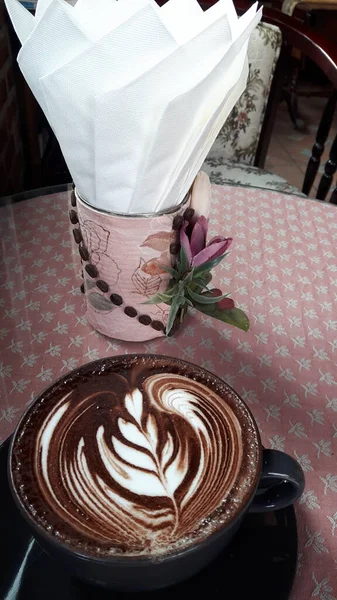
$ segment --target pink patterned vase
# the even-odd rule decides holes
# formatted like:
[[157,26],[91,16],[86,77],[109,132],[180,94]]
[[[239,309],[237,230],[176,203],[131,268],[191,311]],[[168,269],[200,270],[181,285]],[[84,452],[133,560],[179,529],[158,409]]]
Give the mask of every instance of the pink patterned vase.
[[163,268],[172,266],[179,251],[179,229],[182,223],[181,216],[189,206],[190,198],[185,199],[181,205],[166,212],[149,215],[118,215],[96,209],[80,198],[75,189],[72,194],[70,216],[74,239],[82,262],[83,282],[81,288],[86,300],[86,313],[89,323],[99,332],[109,337],[124,341],[147,341],[165,335],[169,307],[165,304],[152,305],[145,302],[156,294],[166,290],[170,277]]

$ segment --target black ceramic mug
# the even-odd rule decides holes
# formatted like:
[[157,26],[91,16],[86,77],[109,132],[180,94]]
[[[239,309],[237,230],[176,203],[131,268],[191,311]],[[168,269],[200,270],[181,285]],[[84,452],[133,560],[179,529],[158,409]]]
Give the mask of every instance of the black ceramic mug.
[[152,590],[175,584],[193,575],[207,565],[231,540],[247,512],[273,511],[290,505],[302,495],[305,477],[300,466],[289,454],[262,448],[257,426],[248,408],[239,396],[224,382],[205,370],[175,358],[147,355],[106,358],[83,366],[62,378],[42,393],[24,414],[13,437],[9,459],[9,480],[14,499],[40,545],[52,556],[59,560],[78,578],[107,588],[128,591]]

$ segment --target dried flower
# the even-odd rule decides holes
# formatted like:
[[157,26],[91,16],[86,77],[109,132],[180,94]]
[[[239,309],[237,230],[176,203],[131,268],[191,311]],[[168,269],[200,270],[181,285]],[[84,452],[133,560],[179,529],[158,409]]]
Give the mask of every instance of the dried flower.
[[[179,221],[180,231],[180,255],[174,268],[162,267],[172,276],[165,293],[158,293],[147,302],[152,304],[165,303],[170,306],[169,316],[165,333],[169,334],[176,320],[182,321],[190,305],[198,310],[207,315],[237,327],[245,331],[249,330],[249,319],[243,311],[235,306],[234,301],[219,289],[208,287],[212,279],[211,270],[221,262],[232,242],[232,238],[217,236],[213,238],[207,243],[208,221],[203,214],[197,218],[196,205],[205,206],[208,210],[210,195],[210,185],[208,175],[200,173],[196,179],[192,189],[192,198],[195,202],[195,206],[186,210],[184,214],[184,222]],[[174,230],[178,230],[178,219],[176,216],[174,224]]]
[[208,222],[205,217],[201,216],[194,223],[184,222],[180,235],[181,248],[179,259],[174,268],[162,267],[170,274],[172,278],[165,293],[159,293],[151,299],[148,303],[165,303],[169,305],[170,309],[166,331],[168,335],[178,317],[182,321],[190,305],[207,315],[237,327],[245,331],[249,330],[249,320],[243,311],[235,307],[234,301],[219,289],[208,287],[212,279],[211,270],[222,261],[233,239],[219,236],[206,243]]
[[184,249],[188,263],[190,267],[196,267],[201,265],[208,261],[212,260],[221,256],[226,252],[232,242],[232,238],[225,238],[221,236],[215,237],[206,244],[207,233],[208,229],[208,221],[204,216],[200,216],[192,227],[190,235],[186,233],[187,227],[189,227],[189,223],[185,222],[180,232],[180,239],[181,247]]

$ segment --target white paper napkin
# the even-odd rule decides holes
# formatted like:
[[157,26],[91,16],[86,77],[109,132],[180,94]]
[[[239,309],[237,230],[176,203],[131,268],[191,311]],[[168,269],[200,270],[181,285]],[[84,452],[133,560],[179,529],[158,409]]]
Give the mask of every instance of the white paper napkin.
[[[201,102],[197,110],[189,113],[190,119],[190,124],[188,128],[191,133],[188,142],[177,161],[177,168],[171,177],[170,182],[156,205],[156,210],[164,210],[174,204],[182,201],[193,182],[220,130],[245,88],[249,71],[247,55],[249,36],[260,20],[262,15],[262,9],[252,19],[246,19],[239,35],[232,45],[224,58],[207,77],[204,81],[205,102]],[[186,106],[194,106],[193,91],[189,91],[189,97],[184,98]],[[149,175],[155,166],[154,157],[157,150],[153,150],[152,165],[148,166]],[[250,8],[252,13],[256,12],[257,4]],[[145,196],[145,190],[140,190],[139,197]],[[170,115],[166,114],[166,122],[169,123]],[[180,115],[185,114],[180,106]],[[223,79],[220,77],[223,72]]]
[[[33,20],[31,31],[35,33],[25,40],[21,39],[23,45],[18,55],[18,62],[27,82],[53,128],[52,120],[49,114],[40,80],[45,76],[66,64],[72,59],[91,46],[92,42],[103,36],[114,27],[106,24],[110,21],[116,27],[128,19],[140,3],[132,0],[125,3],[126,8],[119,11],[118,16],[113,15],[114,8],[117,4],[116,0],[95,0],[95,5],[87,0],[78,0],[77,4],[73,7],[63,0],[39,0],[42,4],[40,17],[34,24],[34,17],[20,5],[23,10],[16,21],[20,30],[28,27],[29,21]],[[18,0],[6,0],[7,6],[15,6]],[[109,11],[104,12],[104,5],[109,6]],[[149,0],[142,0],[143,5],[149,4]],[[93,10],[93,6],[102,9],[97,12]],[[60,36],[54,33],[60,31]],[[27,23],[27,16],[31,17]],[[91,5],[91,14],[88,10]],[[92,18],[94,13],[97,19]]]
[[[192,87],[209,72],[210,67],[216,64],[230,46],[231,35],[227,17],[224,16],[186,45],[178,48],[152,69],[147,71],[144,75],[126,85],[96,98],[95,128],[96,166],[103,165],[101,172],[102,176],[96,180],[97,199],[104,196],[108,205],[113,206],[116,212],[153,212],[157,201],[157,195],[152,199],[148,196],[146,200],[134,201],[136,189],[140,184],[140,179],[146,176],[146,166],[149,154],[163,114],[169,102],[179,95]],[[173,121],[170,125],[170,136],[175,137],[177,145],[172,152],[167,139],[162,144],[160,162],[163,153],[169,163],[175,163],[175,156],[179,149],[179,139],[186,136],[186,128],[174,135],[178,125]],[[114,121],[113,138],[117,143],[107,144],[112,135],[108,125]],[[159,188],[165,182],[157,180]],[[113,190],[108,184],[114,180]],[[127,121],[125,128],[122,113]],[[193,111],[195,107],[191,105],[188,110]],[[162,175],[167,177],[162,168]]]
[[[49,121],[53,125],[50,118],[41,85],[40,80],[43,76],[60,66],[87,48],[90,42],[87,37],[79,28],[73,13],[74,9],[62,0],[52,0],[44,12],[44,16],[37,21],[34,31],[23,45],[18,55],[17,59],[22,72],[33,93]],[[56,35],[55,31],[62,31],[62,35]],[[8,2],[13,0],[5,0]]]
[[90,40],[96,41],[102,38],[110,32],[120,26],[139,10],[145,6],[155,4],[154,0],[94,0],[79,0],[74,8],[74,12],[79,24]]
[[230,90],[226,93],[225,97],[209,122],[194,140],[194,146],[188,155],[188,161],[184,163],[184,159],[178,166],[177,171],[171,181],[173,184],[170,190],[166,191],[161,199],[157,204],[156,211],[163,210],[170,207],[171,203],[177,204],[184,198],[191,186],[195,177],[200,169],[222,126],[228,117],[235,104],[243,93],[246,87],[249,70],[248,60],[246,54],[245,46],[240,56],[236,58],[228,75],[227,82],[232,82],[237,80],[237,73],[241,72],[239,79]]
[[43,16],[45,12],[52,0],[38,0],[35,11],[35,18],[37,22],[42,16]]
[[4,0],[22,44],[18,57],[20,68],[56,134],[69,169],[80,194],[98,208],[123,213],[153,212],[176,205],[185,195],[223,123],[244,88],[247,76],[247,46],[250,33],[261,17],[254,6],[238,20],[232,0],[220,0],[205,13],[196,0],[170,0],[161,8],[152,0],[78,0],[74,7],[63,0],[38,0],[35,19],[17,0]]
[[31,34],[34,29],[35,25],[35,20],[33,15],[28,11],[23,6],[18,0],[4,0],[6,7],[14,27],[16,33],[19,39],[22,44],[26,41]]
[[[128,153],[128,148],[136,145],[129,123],[132,116],[122,105],[117,103],[101,109],[111,111],[106,129],[99,140],[95,137],[95,99],[112,85],[119,87],[125,85],[138,78],[140,74],[150,68],[176,48],[176,44],[163,25],[155,9],[149,4],[137,12],[135,16],[94,44],[76,58],[40,80],[44,91],[48,113],[54,126],[56,135],[61,145],[67,163],[80,194],[97,206],[103,197],[106,208],[117,210],[106,197],[107,189],[102,193],[101,179],[107,180],[104,173],[105,157],[117,153],[124,155]],[[119,179],[125,180],[125,172],[118,172],[116,165],[111,165],[115,179],[112,190],[109,178],[109,197],[114,196],[114,189],[120,188]],[[132,164],[132,150],[128,157],[127,171],[131,178],[136,166]],[[101,161],[95,158],[103,154],[104,164],[100,164],[98,172],[96,166]],[[125,139],[129,136],[130,142],[129,146],[125,147]],[[134,118],[141,112],[137,108]],[[115,53],[110,53],[113,46]],[[143,99],[139,97],[140,105]],[[61,105],[60,94],[63,100]]]

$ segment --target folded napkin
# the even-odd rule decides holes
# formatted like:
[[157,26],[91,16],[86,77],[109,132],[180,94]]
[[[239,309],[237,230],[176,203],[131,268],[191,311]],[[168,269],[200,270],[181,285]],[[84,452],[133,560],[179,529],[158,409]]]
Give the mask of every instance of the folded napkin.
[[220,0],[204,13],[196,0],[170,0],[161,8],[152,0],[80,0],[73,6],[64,0],[38,0],[35,18],[16,0],[4,0],[14,27],[22,43],[18,58],[20,68],[56,135],[79,194],[92,205],[111,212],[132,214],[157,212],[177,205],[184,198],[225,120],[245,88],[247,77],[247,46],[251,32],[262,17],[256,3],[239,19],[231,0]]

